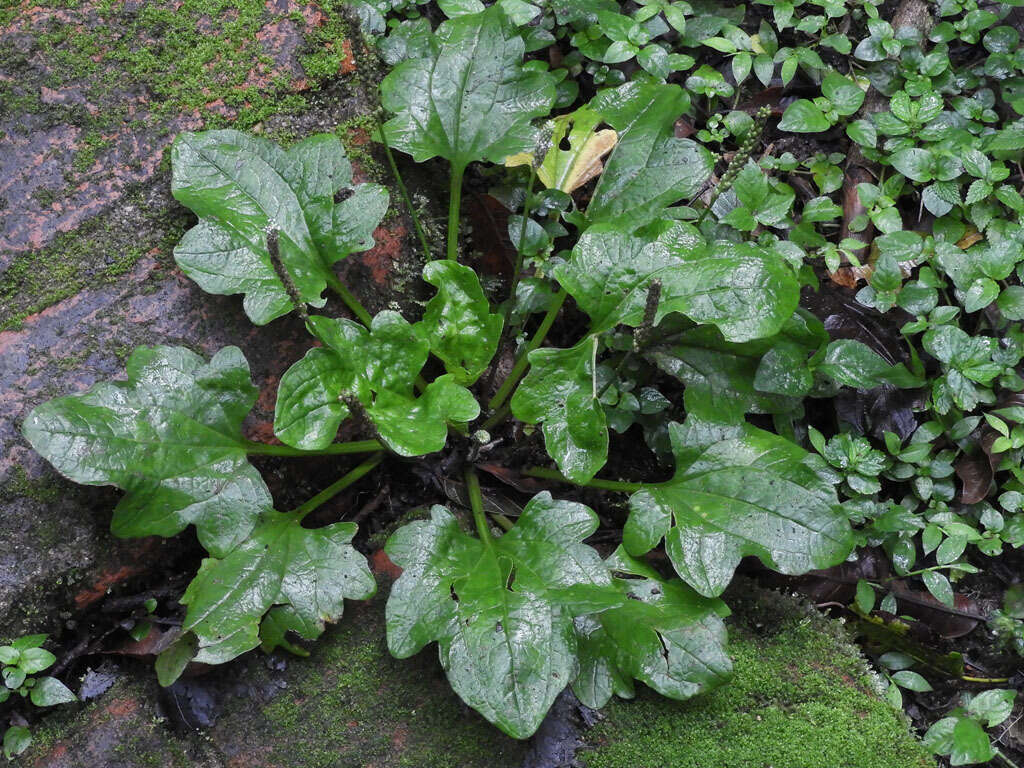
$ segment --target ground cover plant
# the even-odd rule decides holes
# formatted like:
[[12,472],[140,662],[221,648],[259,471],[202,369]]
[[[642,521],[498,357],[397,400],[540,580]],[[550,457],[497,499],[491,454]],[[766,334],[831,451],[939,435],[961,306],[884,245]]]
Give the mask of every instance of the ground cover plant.
[[[750,6],[696,2],[370,0],[356,3],[367,44],[392,68],[380,85],[382,114],[375,137],[392,163],[425,163],[448,180],[436,193],[448,226],[424,219],[398,176],[399,201],[376,183],[352,184],[352,168],[337,136],[314,135],[287,147],[233,129],[181,134],[171,148],[172,193],[199,218],[174,250],[180,269],[209,293],[236,295],[256,326],[296,312],[316,344],[280,376],[272,444],[246,441],[240,429],[258,394],[241,351],[229,346],[207,359],[181,347],[140,347],[128,359],[126,378],[50,401],[32,412],[23,429],[31,445],[72,481],[123,489],[111,526],[118,536],[173,536],[192,525],[208,555],[182,597],[181,628],[156,663],[161,683],[172,683],[190,662],[221,664],[255,648],[302,651],[351,600],[369,598],[376,588],[350,521],[309,527],[311,512],[369,475],[423,467],[460,492],[391,532],[384,551],[403,571],[387,598],[387,643],[394,656],[409,657],[434,642],[454,692],[508,735],[528,738],[566,687],[591,708],[634,693],[636,680],[673,699],[688,698],[727,682],[730,670],[721,596],[740,565],[791,577],[819,602],[843,606],[877,654],[894,705],[921,696],[926,744],[954,766],[1014,757],[987,733],[1012,717],[1024,631],[1019,550],[1024,543],[1024,378],[1024,233],[1021,20],[1011,4],[763,0]],[[390,204],[412,216],[432,295],[417,318],[388,309],[371,316],[331,267],[368,248]],[[292,511],[278,511],[251,456],[360,456],[338,480]],[[499,205],[510,262],[495,276],[477,252],[493,246],[465,225],[466,200],[485,196]],[[966,660],[947,643],[972,631],[984,637]],[[352,318],[322,315],[328,289],[342,299]],[[513,503],[497,503],[499,480],[513,488]]]

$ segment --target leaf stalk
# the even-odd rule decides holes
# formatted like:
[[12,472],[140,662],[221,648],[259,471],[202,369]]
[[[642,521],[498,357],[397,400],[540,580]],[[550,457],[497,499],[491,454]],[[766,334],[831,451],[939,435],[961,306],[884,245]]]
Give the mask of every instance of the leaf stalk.
[[420,222],[419,217],[414,207],[410,196],[398,168],[385,133],[383,126],[379,126],[378,134],[381,140],[389,166],[401,196],[410,216],[416,234],[421,246],[425,259],[429,261],[431,257],[431,250]]
[[332,444],[323,449],[313,450],[306,450],[284,445],[277,445],[254,442],[246,442],[245,447],[247,454],[254,455],[265,455],[287,457],[317,456],[328,455],[341,455],[376,452],[384,450],[384,446],[377,440],[363,440],[350,442]]
[[523,350],[509,374],[488,404],[488,408],[492,411],[497,410],[505,401],[529,365],[528,356],[534,350],[543,342],[567,296],[566,289],[561,289],[556,295],[552,305],[548,310],[536,332]]
[[364,461],[355,468],[295,509],[290,513],[297,516],[300,520],[342,491],[349,487],[375,468],[383,460],[383,454],[378,453]]
[[467,466],[464,475],[471,508],[479,537],[489,551],[493,548],[493,540],[487,522],[479,480],[475,469],[471,466]]
[[573,481],[567,478],[558,471],[541,467],[531,467],[522,470],[522,474],[531,477],[553,480],[560,482],[577,486],[624,493],[634,493],[642,489],[645,484],[637,482],[615,481],[596,478],[581,483]]
[[450,190],[448,224],[447,243],[447,258],[454,261],[458,260],[458,241],[462,185],[465,166],[453,166],[450,181]]

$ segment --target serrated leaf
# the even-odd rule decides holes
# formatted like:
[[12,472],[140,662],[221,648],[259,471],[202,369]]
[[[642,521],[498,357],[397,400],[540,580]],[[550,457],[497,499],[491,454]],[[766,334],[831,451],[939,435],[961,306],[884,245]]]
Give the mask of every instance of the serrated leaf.
[[183,347],[136,348],[127,362],[128,382],[99,383],[86,392],[52,400],[34,409],[25,422],[24,434],[33,447],[69,479],[85,485],[115,485],[126,492],[114,511],[111,528],[118,537],[172,536],[194,523],[201,541],[210,553],[225,553],[247,536],[261,515],[272,508],[272,497],[258,472],[247,462],[246,445],[240,434],[242,421],[257,399],[258,391],[251,381],[248,365],[239,349],[230,346],[221,350],[208,362]]
[[710,177],[713,167],[711,153],[691,140],[675,138],[673,126],[676,120],[689,106],[689,95],[676,85],[631,82],[616,88],[599,92],[589,106],[618,132],[618,142],[608,158],[586,211],[588,221],[618,223],[634,229],[658,217],[662,209],[679,201],[695,196]]
[[[684,462],[687,450],[683,425],[670,425],[674,453],[679,457],[675,478],[664,483],[647,485],[630,498],[630,515],[645,521],[657,521],[662,531],[666,520],[673,522],[665,535],[667,552],[678,574],[702,595],[713,597],[725,590],[742,556],[755,555],[768,567],[790,575],[835,565],[844,559],[852,547],[851,528],[830,484],[823,480],[806,462],[807,452],[793,442],[749,426],[740,437],[721,441],[702,451],[689,465]],[[634,537],[646,545],[655,537]],[[642,554],[642,547],[633,547],[632,555]],[[624,540],[628,550],[631,540]]]
[[556,278],[592,320],[591,333],[601,333],[620,323],[636,327],[642,322],[651,284],[657,279],[661,284],[655,322],[672,312],[680,312],[697,322],[715,324],[729,341],[743,341],[775,334],[797,307],[800,285],[784,260],[751,244],[716,243],[708,248],[689,225],[675,224],[653,240],[632,236],[621,226],[604,224],[591,227],[579,240],[569,261],[555,268]]
[[[373,247],[372,235],[388,206],[388,191],[376,184],[351,185],[351,167],[339,139],[330,133],[313,136],[284,151],[271,141],[232,130],[179,134],[172,148],[172,193],[176,199],[194,211],[201,218],[173,250],[179,266],[207,292],[225,295],[245,293],[243,307],[251,320],[261,326],[295,308],[267,248],[268,229],[278,230],[279,258],[302,300],[315,307],[324,306],[323,292],[332,276],[331,265],[353,252]],[[335,193],[347,189],[348,197],[335,204]]]
[[492,313],[475,271],[452,260],[441,260],[426,263],[423,273],[423,279],[437,288],[437,294],[427,304],[420,324],[430,345],[430,350],[445,363],[446,369],[459,385],[471,385],[488,366],[496,351],[503,321],[501,316]]
[[382,441],[399,455],[410,456],[434,452],[444,447],[448,421],[463,422],[475,418],[480,410],[475,398],[450,375],[442,376],[428,385],[420,397],[416,397],[412,386],[429,353],[429,343],[421,330],[407,322],[398,312],[387,311],[376,314],[369,329],[350,320],[311,316],[308,326],[327,346],[313,348],[281,377],[275,413],[275,434],[286,444],[309,450],[322,449],[334,441],[341,422],[350,415],[351,406],[360,408],[374,425]]
[[316,529],[303,528],[297,515],[271,512],[247,539],[225,557],[205,559],[180,602],[189,607],[181,629],[198,637],[196,661],[210,664],[223,663],[260,645],[259,629],[265,613],[276,605],[288,605],[302,621],[306,637],[315,637],[322,632],[325,621],[334,621],[342,615],[344,599],[367,599],[375,593],[376,585],[363,557],[350,544],[358,527],[353,523],[339,523]]
[[574,482],[582,483],[592,478],[607,461],[609,436],[604,410],[598,400],[593,377],[592,360],[595,337],[589,336],[574,347],[567,349],[544,348],[535,350],[529,354],[530,370],[518,387],[510,402],[513,416],[527,423],[541,423],[547,452],[555,460],[563,474]]
[[577,669],[573,616],[614,607],[624,602],[597,552],[580,542],[597,529],[597,516],[583,505],[555,500],[547,492],[534,496],[511,531],[487,543],[463,533],[451,513],[443,507],[433,507],[430,521],[414,522],[398,530],[385,545],[389,557],[405,570],[393,587],[387,605],[387,637],[391,654],[404,659],[431,642],[438,641],[440,661],[454,690],[469,705],[512,737],[526,738],[536,730],[558,693],[570,683]]
[[613,691],[629,698],[632,694],[632,679],[637,679],[669,698],[683,700],[713,689],[727,681],[733,667],[725,649],[726,631],[721,618],[728,610],[720,600],[702,597],[677,579],[666,580],[644,563],[634,560],[621,547],[605,562],[613,571],[628,574],[631,578],[615,578],[615,584],[627,598],[622,606],[576,620],[581,668],[573,689],[585,705],[595,708],[603,707]]
[[554,80],[549,73],[524,70],[521,65],[526,44],[497,5],[481,13],[461,16],[444,23],[434,32],[439,44],[436,56],[403,61],[381,81],[382,106],[396,115],[382,127],[390,146],[412,155],[419,163],[437,156],[447,159],[458,174],[472,161],[485,160],[500,164],[508,156],[534,149],[536,133],[529,120],[547,113],[555,98]]

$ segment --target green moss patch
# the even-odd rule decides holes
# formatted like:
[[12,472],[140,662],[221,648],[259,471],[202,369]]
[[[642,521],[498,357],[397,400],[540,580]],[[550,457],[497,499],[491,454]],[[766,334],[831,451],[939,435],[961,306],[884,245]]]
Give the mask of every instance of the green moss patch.
[[790,599],[756,589],[741,580],[726,598],[736,613],[730,621],[730,654],[734,661],[735,677],[731,683],[705,696],[686,702],[669,702],[644,689],[633,702],[613,701],[605,711],[606,719],[586,736],[596,749],[578,754],[585,768],[894,768],[925,768],[936,763],[909,732],[905,717],[879,698],[874,679],[861,656],[834,624]]

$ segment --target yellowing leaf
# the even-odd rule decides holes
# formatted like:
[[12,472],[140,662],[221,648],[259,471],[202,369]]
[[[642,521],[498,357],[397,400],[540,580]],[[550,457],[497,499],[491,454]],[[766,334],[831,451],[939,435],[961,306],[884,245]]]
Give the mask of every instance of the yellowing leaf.
[[[583,107],[570,114],[559,117],[551,121],[552,132],[551,145],[537,171],[538,177],[547,189],[556,188],[568,194],[602,173],[604,167],[601,159],[610,152],[617,143],[618,135],[614,129],[595,130],[601,121],[601,117],[590,109]],[[511,167],[530,164],[534,157],[529,153],[521,153],[506,158],[505,165]],[[568,136],[569,150],[560,147]]]

